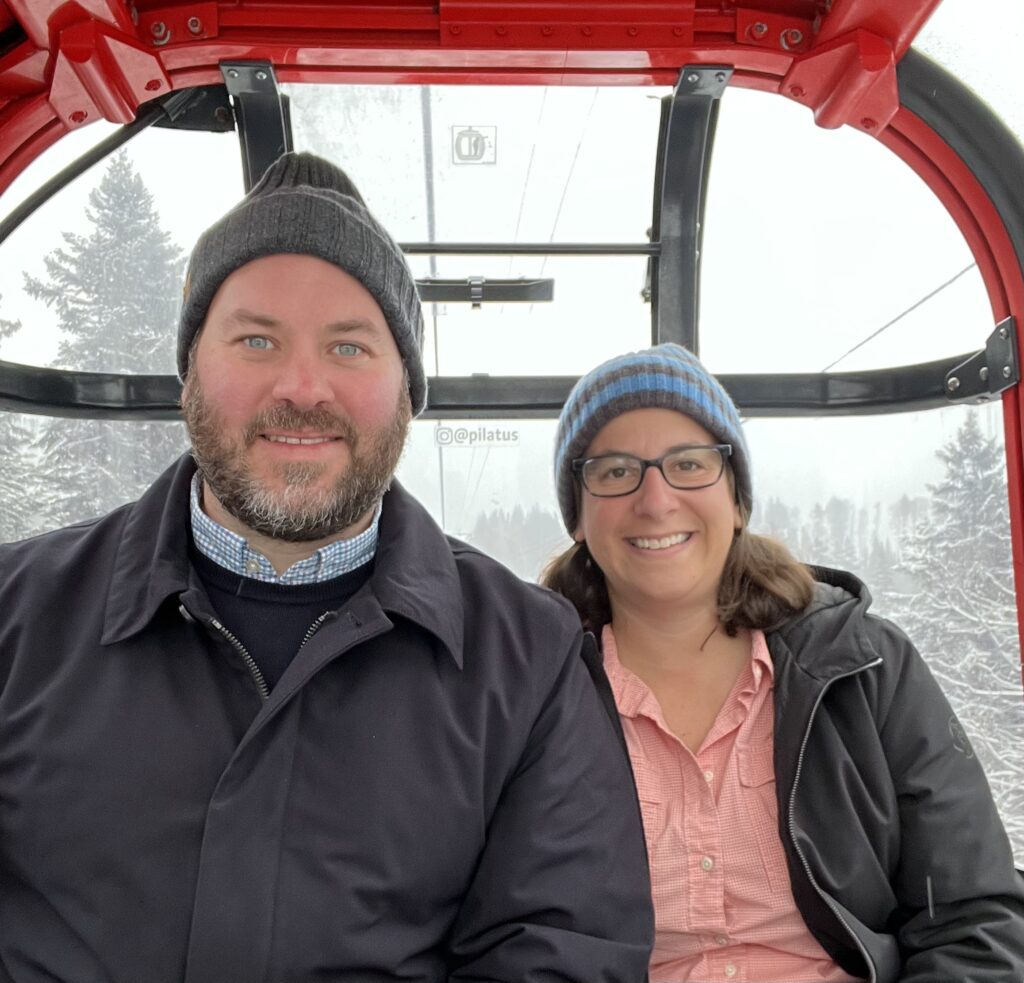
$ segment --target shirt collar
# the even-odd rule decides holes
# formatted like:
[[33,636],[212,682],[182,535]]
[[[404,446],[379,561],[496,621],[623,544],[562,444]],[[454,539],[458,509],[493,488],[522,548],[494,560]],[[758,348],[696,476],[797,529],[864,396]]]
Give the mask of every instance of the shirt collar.
[[[190,524],[188,511],[184,506],[196,468],[190,453],[185,453],[150,486],[138,501],[121,508],[98,523],[99,535],[113,536],[117,546],[105,605],[102,644],[116,644],[144,630],[168,598],[198,586],[191,568],[187,546]],[[378,613],[398,615],[434,634],[460,669],[463,665],[464,627],[467,615],[464,605],[464,590],[455,554],[475,554],[474,549],[447,538],[423,506],[404,490],[396,478],[382,501],[379,538],[367,599],[379,599]]]
[[634,718],[641,715],[661,720],[660,707],[649,688],[640,678],[622,664],[618,656],[617,646],[610,622],[604,626],[601,636],[601,648],[605,667],[619,713],[625,717]]
[[286,585],[299,585],[325,582],[355,569],[373,559],[377,546],[381,504],[377,504],[370,526],[355,537],[335,541],[320,548],[311,556],[294,564],[279,575],[266,557],[251,547],[245,538],[221,525],[204,512],[201,505],[201,477],[197,471],[192,480],[190,494],[190,516],[194,543],[201,553],[220,566],[240,576],[271,583]]
[[[611,624],[606,624],[602,631],[601,644],[605,670],[612,688],[616,704],[621,715],[627,717],[647,716],[660,721],[662,716],[660,707],[649,687],[620,661]],[[769,686],[774,681],[774,668],[764,633],[754,629],[751,633],[751,686],[745,688],[738,696],[747,708],[759,689],[766,674]]]

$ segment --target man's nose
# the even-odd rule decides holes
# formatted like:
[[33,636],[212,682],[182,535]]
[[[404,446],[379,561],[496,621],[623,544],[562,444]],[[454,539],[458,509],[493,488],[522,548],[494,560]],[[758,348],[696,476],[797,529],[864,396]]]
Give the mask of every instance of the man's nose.
[[315,355],[293,353],[284,361],[274,382],[273,395],[278,400],[290,403],[300,408],[311,408],[331,400],[333,395],[329,380],[328,369]]

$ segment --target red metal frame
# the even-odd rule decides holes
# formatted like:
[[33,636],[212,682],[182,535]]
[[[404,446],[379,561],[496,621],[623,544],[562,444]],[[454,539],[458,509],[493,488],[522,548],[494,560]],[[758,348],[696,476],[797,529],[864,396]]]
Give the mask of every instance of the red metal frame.
[[[898,105],[895,65],[941,0],[619,0],[365,0],[361,2],[234,0],[230,2],[177,2],[169,0],[0,0],[0,43],[10,46],[0,58],[0,192],[39,154],[68,131],[102,118],[123,124],[133,119],[141,103],[176,89],[222,81],[218,65],[223,60],[269,59],[282,82],[317,82],[672,85],[684,64],[734,65],[733,84],[779,93],[808,107],[822,127],[851,125],[876,137],[917,172],[949,210],[978,261],[997,321],[1011,314],[1024,325],[1024,280],[1015,253],[995,208],[966,165],[920,120]],[[1017,390],[1003,397],[1017,598],[1024,598],[1024,420]]]

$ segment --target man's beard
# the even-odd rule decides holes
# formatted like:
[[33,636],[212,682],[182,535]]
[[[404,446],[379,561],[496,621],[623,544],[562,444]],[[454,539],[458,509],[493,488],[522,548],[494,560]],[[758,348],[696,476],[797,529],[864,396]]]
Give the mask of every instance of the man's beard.
[[[388,489],[404,446],[412,412],[407,390],[403,386],[393,418],[378,431],[358,434],[350,421],[322,409],[303,411],[283,405],[261,412],[245,427],[239,443],[227,437],[214,410],[207,403],[194,368],[183,392],[182,409],[200,474],[224,508],[251,530],[274,539],[290,542],[307,542],[325,539],[351,526],[373,508]],[[328,466],[324,464],[305,462],[284,463],[277,472],[285,482],[284,490],[273,490],[253,475],[245,457],[246,450],[268,430],[298,432],[305,429],[341,437],[349,445],[350,462],[331,488],[314,488]]]

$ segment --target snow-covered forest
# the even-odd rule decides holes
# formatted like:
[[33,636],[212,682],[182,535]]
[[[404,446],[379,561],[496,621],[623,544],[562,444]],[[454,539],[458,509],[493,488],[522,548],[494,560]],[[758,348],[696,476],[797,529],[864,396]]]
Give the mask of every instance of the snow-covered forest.
[[[919,646],[955,707],[990,778],[1020,862],[1024,860],[1024,710],[1008,522],[1005,464],[999,442],[983,435],[974,411],[965,407],[962,427],[938,453],[944,477],[897,502],[863,507],[837,496],[801,512],[776,495],[758,503],[754,527],[783,539],[802,560],[851,569],[869,584],[877,611],[897,622]],[[45,258],[45,276],[25,277],[24,292],[55,312],[62,340],[55,364],[65,368],[132,373],[173,373],[175,324],[184,260],[182,251],[162,228],[154,202],[125,153],[112,157],[89,200],[87,234],[66,233]],[[0,542],[19,539],[56,526],[95,516],[135,497],[187,445],[180,424],[59,419],[0,413],[0,445],[4,450],[0,479]],[[535,577],[564,536],[554,511],[527,501],[479,512],[470,539],[527,578]],[[0,342],[27,328],[5,314],[0,296]]]

